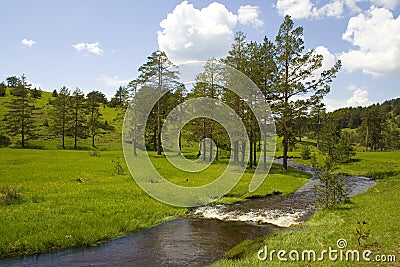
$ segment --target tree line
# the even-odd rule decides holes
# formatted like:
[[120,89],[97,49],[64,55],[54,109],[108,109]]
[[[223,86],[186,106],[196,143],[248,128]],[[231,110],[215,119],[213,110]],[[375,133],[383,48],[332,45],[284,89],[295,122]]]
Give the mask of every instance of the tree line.
[[[244,165],[247,156],[250,168],[258,164],[256,153],[266,149],[255,117],[246,101],[221,85],[223,79],[215,62],[221,62],[240,71],[250,78],[262,92],[265,99],[270,104],[276,124],[277,134],[282,137],[283,157],[283,168],[287,169],[288,152],[305,136],[316,139],[318,148],[325,153],[332,155],[344,154],[337,151],[345,151],[343,158],[338,160],[344,160],[354,155],[351,148],[353,144],[363,145],[370,150],[400,149],[399,124],[399,100],[394,100],[366,108],[353,108],[341,109],[331,113],[326,112],[322,99],[330,90],[330,85],[340,68],[342,63],[338,61],[329,69],[321,70],[323,57],[312,50],[305,50],[304,43],[303,28],[295,26],[290,16],[286,16],[274,39],[264,38],[261,42],[249,41],[244,33],[237,32],[230,50],[225,58],[211,59],[205,64],[203,72],[198,74],[193,87],[189,89],[179,82],[179,69],[171,62],[163,51],[155,51],[148,57],[146,62],[138,68],[139,75],[126,86],[120,86],[110,101],[100,91],[92,91],[85,96],[78,87],[72,92],[66,87],[53,91],[51,103],[52,132],[61,139],[63,149],[65,146],[65,136],[73,136],[75,149],[79,138],[92,137],[92,146],[95,147],[95,138],[100,128],[108,128],[100,118],[99,106],[104,105],[121,110],[120,117],[133,97],[146,88],[151,88],[163,95],[153,108],[148,119],[146,127],[146,147],[162,155],[161,132],[162,126],[167,116],[173,108],[187,100],[198,97],[206,97],[216,99],[225,103],[235,111],[244,123],[249,137],[249,144],[236,139],[231,145],[228,135],[221,125],[210,119],[198,118],[188,123],[179,136],[179,145],[182,146],[182,140],[198,143],[203,140],[199,148],[198,156],[205,160],[211,160],[215,152],[217,160],[220,149],[232,151],[236,162]],[[21,145],[24,146],[27,137],[34,137],[33,118],[35,108],[33,102],[37,89],[31,89],[24,76],[18,77],[13,76],[6,79],[7,84],[0,84],[0,96],[5,95],[5,88],[9,87],[13,93],[8,112],[5,117],[8,134],[21,136]],[[343,128],[358,129],[354,131],[342,131]],[[214,141],[206,144],[206,138]]]

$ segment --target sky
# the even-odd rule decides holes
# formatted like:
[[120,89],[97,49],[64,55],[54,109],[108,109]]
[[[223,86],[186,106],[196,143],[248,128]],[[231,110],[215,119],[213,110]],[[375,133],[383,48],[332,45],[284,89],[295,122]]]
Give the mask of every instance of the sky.
[[340,59],[343,66],[331,86],[331,91],[324,100],[329,111],[346,106],[364,106],[400,97],[400,0],[247,0],[194,1],[156,0],[138,1],[120,0],[116,1],[102,0],[68,1],[34,0],[30,1],[16,0],[0,0],[0,81],[4,81],[8,76],[25,74],[29,82],[43,90],[50,91],[66,86],[72,89],[78,87],[87,93],[93,90],[103,91],[110,99],[120,85],[125,85],[138,76],[137,69],[146,62],[147,56],[159,49],[165,51],[170,59],[177,64],[193,60],[202,60],[227,56],[236,31],[246,32],[247,39],[261,42],[265,36],[273,41],[286,14],[291,15],[296,27],[303,26],[305,46],[324,56],[323,68],[328,68]]

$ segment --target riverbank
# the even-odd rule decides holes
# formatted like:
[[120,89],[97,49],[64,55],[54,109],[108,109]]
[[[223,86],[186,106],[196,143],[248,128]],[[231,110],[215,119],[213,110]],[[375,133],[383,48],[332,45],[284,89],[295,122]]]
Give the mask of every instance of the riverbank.
[[[398,209],[400,202],[399,194],[400,190],[400,152],[359,152],[351,163],[339,165],[337,172],[358,176],[366,176],[376,178],[376,186],[370,189],[366,193],[351,197],[351,202],[332,209],[325,209],[314,214],[310,220],[301,225],[277,232],[271,236],[245,241],[234,248],[226,254],[227,258],[214,264],[213,266],[264,266],[268,264],[275,266],[299,265],[326,266],[400,266],[400,254],[399,238],[400,234],[400,223]],[[342,251],[346,252],[348,250],[371,251],[370,262],[366,262],[361,256],[360,261],[345,260],[345,256],[342,260],[331,261],[327,255],[320,262],[321,252],[330,248],[340,250],[337,243],[339,239],[346,240],[347,245]],[[300,260],[292,261],[287,254],[293,250],[301,253],[305,250],[312,250],[316,252],[317,261]],[[263,262],[258,258],[258,254],[262,249],[261,260],[265,255],[265,245],[271,253],[272,250],[285,250],[287,261],[280,261],[275,254],[272,258],[268,257]],[[359,246],[357,239],[356,229],[360,229],[360,224],[356,224],[360,221],[364,232],[371,232],[365,240],[361,238]],[[387,262],[394,259],[394,255],[396,262]],[[294,260],[296,254],[292,254]],[[382,262],[383,258],[387,263]]]
[[[170,219],[184,216],[188,209],[173,207],[156,201],[143,192],[131,178],[124,163],[122,151],[102,151],[95,153],[88,151],[56,150],[38,150],[1,148],[0,153],[0,187],[17,188],[20,198],[9,205],[0,205],[0,258],[18,255],[26,255],[60,250],[68,248],[91,246],[152,227]],[[218,203],[233,203],[243,201],[249,198],[260,197],[279,192],[284,195],[291,194],[307,182],[310,175],[293,169],[283,174],[279,165],[273,165],[269,177],[257,191],[248,194],[248,188],[252,175],[252,170],[247,170],[239,184]],[[210,166],[204,173],[199,174],[177,171],[170,166],[165,158],[151,154],[151,158],[166,178],[179,185],[196,186],[212,181],[223,171],[226,164],[223,160]],[[118,166],[122,168],[123,173],[118,174]]]

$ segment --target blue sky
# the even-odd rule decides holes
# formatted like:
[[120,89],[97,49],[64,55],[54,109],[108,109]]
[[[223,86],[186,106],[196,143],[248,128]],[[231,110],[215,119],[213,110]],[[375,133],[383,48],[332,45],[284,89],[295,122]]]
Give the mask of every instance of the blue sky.
[[240,30],[246,33],[249,40],[261,41],[265,35],[273,40],[285,14],[291,15],[297,26],[304,26],[305,46],[325,56],[324,66],[328,67],[340,58],[344,64],[325,101],[329,110],[345,106],[366,105],[388,99],[400,97],[398,85],[400,81],[400,4],[398,0],[285,0],[263,1],[259,0],[215,1],[121,1],[41,1],[1,0],[0,7],[2,14],[0,18],[0,81],[8,76],[25,74],[31,83],[49,91],[66,86],[73,88],[78,87],[87,92],[94,90],[103,91],[108,97],[112,96],[119,85],[124,85],[137,76],[137,68],[145,62],[147,56],[157,49],[165,50],[170,58],[177,63],[186,61],[226,56],[235,32]]

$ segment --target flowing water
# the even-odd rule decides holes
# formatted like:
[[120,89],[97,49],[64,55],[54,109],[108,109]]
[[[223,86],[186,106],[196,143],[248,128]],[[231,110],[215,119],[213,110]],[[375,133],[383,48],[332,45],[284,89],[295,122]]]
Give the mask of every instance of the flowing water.
[[[276,195],[263,198],[250,200],[245,203],[229,205],[204,206],[193,210],[191,218],[180,218],[166,222],[153,228],[102,244],[95,247],[71,249],[54,253],[48,253],[31,256],[17,257],[0,260],[0,266],[204,266],[222,258],[225,252],[244,240],[266,235],[276,230],[303,222],[309,218],[315,210],[313,206],[314,198],[313,186],[319,182],[313,176],[309,182],[290,196],[284,196]],[[356,195],[364,192],[369,188],[375,185],[374,181],[366,177],[345,177],[345,187],[350,196]],[[295,164],[290,162],[291,167],[314,174],[312,168]]]

